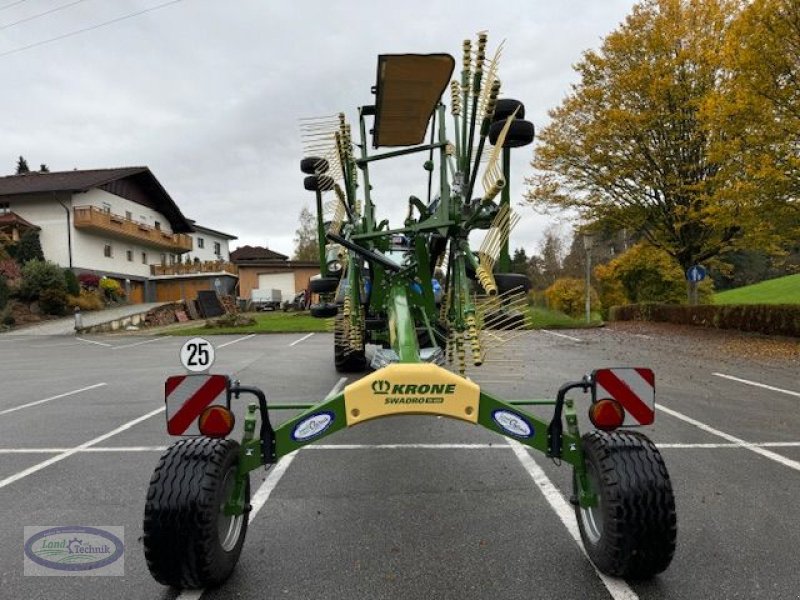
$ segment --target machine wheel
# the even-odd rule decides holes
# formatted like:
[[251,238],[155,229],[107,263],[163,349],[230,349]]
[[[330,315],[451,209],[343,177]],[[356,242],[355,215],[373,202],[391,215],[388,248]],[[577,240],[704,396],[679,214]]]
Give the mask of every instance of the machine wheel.
[[304,189],[308,191],[319,191],[321,192],[328,191],[334,188],[335,182],[333,178],[327,175],[311,175],[304,178]]
[[506,98],[497,99],[495,110],[493,117],[493,122],[502,121],[509,117],[517,111],[515,118],[518,119],[524,119],[525,115],[525,108],[522,102],[514,99]]
[[[674,555],[677,529],[674,498],[671,484],[665,464],[657,448],[645,435],[629,431],[593,431],[581,437],[589,481],[598,498],[598,506],[583,508],[576,503],[575,510],[580,532],[587,554],[599,570],[607,575],[636,579],[650,578],[668,567]],[[576,478],[573,473],[573,489],[577,496]]]
[[312,317],[319,318],[330,318],[336,316],[338,312],[338,305],[331,303],[320,303],[318,304],[312,304],[310,308],[310,313]]
[[325,173],[329,170],[329,164],[326,159],[318,157],[308,157],[301,159],[300,168],[303,173],[310,175],[315,175]]
[[501,294],[521,287],[526,292],[530,291],[531,285],[527,276],[523,274],[513,273],[495,273],[494,276],[498,291]]
[[338,277],[322,277],[309,280],[309,288],[312,293],[331,293],[336,291],[340,281]]
[[[525,146],[533,142],[535,135],[535,129],[533,123],[525,120],[515,119],[511,124],[503,145],[504,148],[515,148]],[[506,123],[505,119],[500,121],[496,121],[490,126],[489,135],[489,140],[492,145],[496,145],[500,134]]]
[[[234,489],[236,469],[239,457],[239,444],[232,440],[226,440],[201,437],[177,441],[163,454],[151,478],[144,515],[143,538],[146,562],[153,577],[161,584],[184,588],[200,588],[219,585],[230,576],[239,558],[247,531],[248,513],[227,517],[223,512],[224,505]],[[250,488],[248,479],[245,494],[245,506],[249,508]]]
[[[334,337],[334,359],[335,367],[338,372],[345,373],[363,372],[367,366],[367,361],[364,349],[358,350],[352,350],[345,344],[339,344],[336,334]],[[344,318],[342,314],[336,315],[336,331],[341,331],[341,320]],[[365,332],[362,330],[362,339],[364,339]]]

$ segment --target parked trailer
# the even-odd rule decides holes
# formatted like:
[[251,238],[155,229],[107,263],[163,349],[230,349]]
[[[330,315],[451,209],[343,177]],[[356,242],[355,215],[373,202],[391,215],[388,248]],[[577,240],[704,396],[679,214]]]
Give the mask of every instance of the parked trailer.
[[276,310],[280,308],[282,303],[282,292],[278,289],[264,289],[254,288],[251,293],[251,299],[252,307],[256,310]]

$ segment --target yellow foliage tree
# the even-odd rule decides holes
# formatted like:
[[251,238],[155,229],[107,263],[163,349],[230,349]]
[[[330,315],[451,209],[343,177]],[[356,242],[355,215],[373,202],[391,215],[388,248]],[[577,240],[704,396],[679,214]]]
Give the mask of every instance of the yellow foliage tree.
[[[586,285],[583,280],[575,278],[559,278],[552,285],[545,290],[544,294],[550,308],[561,311],[568,315],[575,317],[582,316],[585,312]],[[590,296],[591,306],[593,311],[599,311],[601,308],[600,300],[595,290],[590,287]]]
[[533,166],[536,174],[528,179],[527,199],[540,209],[567,209],[576,211],[583,219],[640,232],[649,244],[673,257],[681,271],[738,247],[764,244],[771,239],[773,222],[764,215],[758,197],[744,192],[735,174],[741,168],[736,148],[724,144],[732,136],[708,110],[718,98],[720,87],[729,74],[720,58],[726,48],[728,29],[744,4],[739,0],[647,0],[635,6],[623,24],[605,38],[599,51],[587,51],[575,68],[581,78],[560,106],[550,112],[552,120],[540,135]]

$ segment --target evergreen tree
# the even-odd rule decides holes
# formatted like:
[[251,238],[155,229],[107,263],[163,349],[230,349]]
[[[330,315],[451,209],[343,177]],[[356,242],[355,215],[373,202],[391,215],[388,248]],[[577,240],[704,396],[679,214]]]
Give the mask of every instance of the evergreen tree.
[[29,173],[30,171],[29,167],[26,160],[23,156],[19,156],[16,168],[16,174],[22,174]]

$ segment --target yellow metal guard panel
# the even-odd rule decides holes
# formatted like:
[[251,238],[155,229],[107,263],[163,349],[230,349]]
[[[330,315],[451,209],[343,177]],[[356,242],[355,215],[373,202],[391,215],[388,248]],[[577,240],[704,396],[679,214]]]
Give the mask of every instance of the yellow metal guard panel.
[[348,427],[377,417],[405,414],[421,414],[440,415],[477,423],[480,389],[478,385],[434,364],[404,364],[396,363],[383,368],[345,387],[344,396]]

